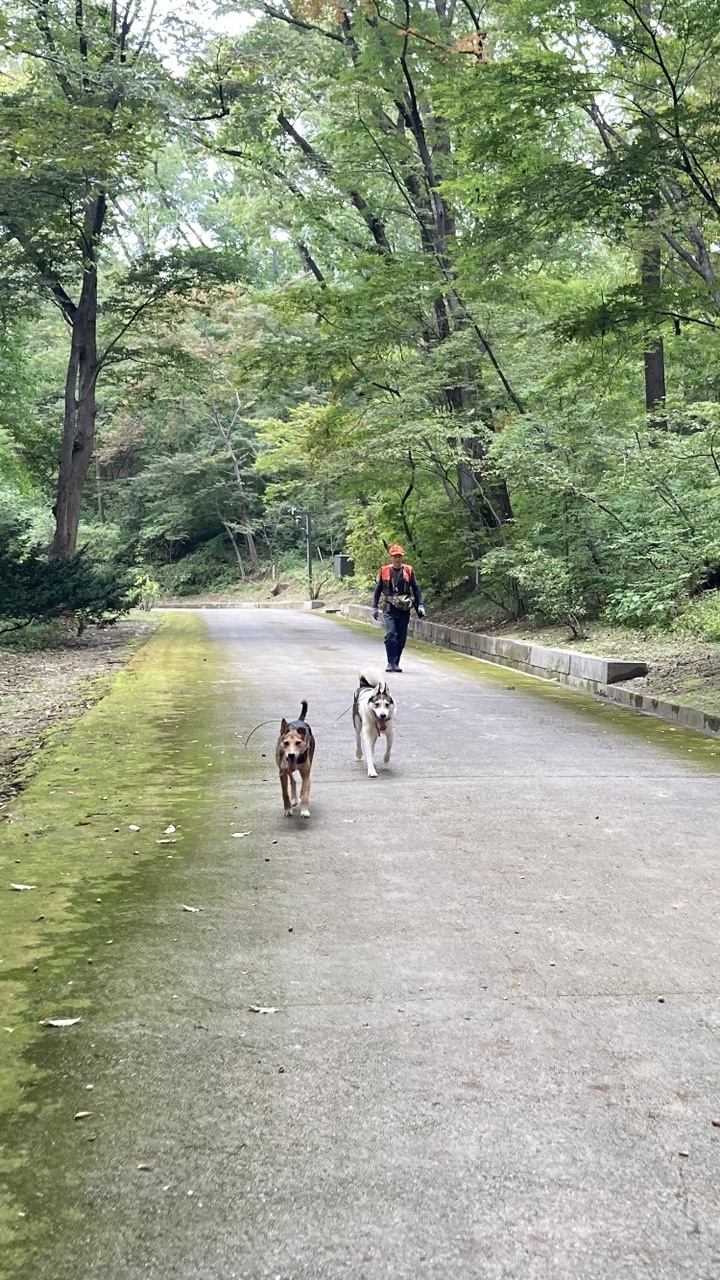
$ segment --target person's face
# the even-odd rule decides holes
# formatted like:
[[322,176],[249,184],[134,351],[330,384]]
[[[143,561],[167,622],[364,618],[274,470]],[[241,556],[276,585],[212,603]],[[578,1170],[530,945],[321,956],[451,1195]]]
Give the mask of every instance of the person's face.
[[403,554],[394,554],[391,556],[391,560],[393,567],[398,568],[402,566],[403,560]]

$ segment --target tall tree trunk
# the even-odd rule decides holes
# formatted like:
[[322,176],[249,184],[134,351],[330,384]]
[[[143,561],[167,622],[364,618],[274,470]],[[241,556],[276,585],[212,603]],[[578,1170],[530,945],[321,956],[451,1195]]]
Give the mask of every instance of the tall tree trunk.
[[[656,411],[664,409],[666,393],[664,352],[662,336],[658,335],[646,348],[644,355],[645,401],[646,413],[655,415]],[[661,257],[659,247],[646,249],[642,252],[641,273],[642,292],[646,300],[651,303],[661,289]],[[663,418],[653,418],[653,426],[659,429],[667,429],[667,419]]]
[[212,405],[211,413],[218,431],[229,454],[231,461],[238,494],[238,510],[253,572],[259,572],[260,564],[257,548],[252,529],[250,508],[248,503],[239,461],[233,444],[232,431],[240,411],[240,401],[236,392],[237,406],[230,427],[225,427],[219,413],[216,408]]
[[56,531],[48,552],[50,558],[71,559],[75,554],[85,478],[92,458],[97,410],[96,385],[99,370],[97,347],[97,276],[94,262],[84,272],[80,300],[72,318],[71,347],[65,385],[63,437],[55,507]]

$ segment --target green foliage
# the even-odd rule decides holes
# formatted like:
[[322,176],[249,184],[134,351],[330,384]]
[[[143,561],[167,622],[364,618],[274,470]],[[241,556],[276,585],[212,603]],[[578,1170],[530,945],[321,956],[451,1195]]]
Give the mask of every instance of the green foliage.
[[[62,331],[47,309],[25,307],[43,283],[29,249],[42,254],[68,290],[79,280],[78,242],[65,235],[82,205],[87,158],[111,205],[101,259],[100,335],[105,355],[97,450],[105,525],[95,519],[96,488],[86,485],[81,543],[87,564],[128,566],[180,594],[234,583],[257,564],[302,562],[305,524],[290,508],[311,512],[316,554],[350,551],[362,585],[371,585],[390,542],[401,540],[430,598],[446,599],[464,583],[512,614],[522,608],[550,623],[604,616],[636,626],[712,626],[711,593],[697,594],[720,570],[720,258],[717,145],[719,1],[678,0],[636,8],[585,0],[571,6],[520,0],[484,9],[482,46],[470,7],[409,0],[407,10],[284,6],[254,10],[245,32],[231,42],[195,33],[186,42],[184,86],[148,47],[131,67],[102,62],[104,9],[93,13],[92,93],[86,91],[72,12],[60,0],[49,6],[72,82],[69,97],[43,61],[11,53],[0,111],[11,145],[0,165],[0,219],[21,213],[31,241],[9,234],[0,281],[0,471],[10,507],[46,520],[62,415]],[[662,342],[669,395],[646,414],[645,360]],[[12,0],[10,23],[32,50],[40,41],[34,7]],[[103,116],[100,99],[119,85],[118,115]]]
[[238,568],[226,539],[221,534],[194,550],[187,553],[175,563],[156,566],[156,573],[160,587],[169,594],[179,596],[190,595],[208,589],[213,590],[238,585]]
[[699,636],[709,640],[720,641],[720,591],[714,590],[705,592],[688,603],[673,621],[672,626],[673,633],[683,636]]
[[499,592],[507,604],[508,612],[513,612],[518,592],[528,613],[549,624],[566,623],[577,635],[582,619],[587,613],[587,604],[576,575],[568,562],[541,549],[534,549],[526,544],[518,544],[512,549],[502,548],[489,552],[481,563],[482,580],[491,597]]
[[144,611],[149,612],[160,597],[161,593],[160,583],[148,573],[137,573],[132,580],[132,588],[137,594],[137,601],[140,608]]
[[606,620],[625,626],[643,629],[652,627],[663,628],[675,617],[679,610],[686,582],[657,583],[651,587],[635,587],[610,593],[604,613]]
[[81,631],[87,624],[110,625],[129,610],[135,601],[135,595],[128,580],[113,572],[99,569],[89,564],[81,552],[73,561],[49,560],[36,549],[23,546],[21,526],[5,522],[0,528],[0,633],[63,617],[75,619]]

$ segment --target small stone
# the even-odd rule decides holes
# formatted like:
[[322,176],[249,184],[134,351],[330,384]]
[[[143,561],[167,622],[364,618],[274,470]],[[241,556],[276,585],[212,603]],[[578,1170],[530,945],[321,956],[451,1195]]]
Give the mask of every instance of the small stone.
[[677,1154],[681,1157],[688,1158],[690,1153],[689,1152],[684,1150],[680,1150]]
[[720,1119],[713,1119],[711,1122],[712,1126],[715,1127],[720,1128]]
[[288,927],[288,932],[292,933],[294,930],[292,926]]
[[663,997],[658,997],[657,1002],[662,1004],[665,1003],[665,998]]
[[284,1066],[280,1066],[278,1069],[278,1073],[281,1074],[285,1073],[286,1070]]

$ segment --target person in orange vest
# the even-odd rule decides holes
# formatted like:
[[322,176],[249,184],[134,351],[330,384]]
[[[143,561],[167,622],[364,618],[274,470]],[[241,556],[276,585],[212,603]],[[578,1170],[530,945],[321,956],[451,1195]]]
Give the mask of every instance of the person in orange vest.
[[401,672],[400,659],[405,645],[410,616],[410,610],[413,605],[419,618],[425,618],[425,611],[420,590],[411,565],[404,563],[404,548],[397,543],[389,548],[391,563],[382,567],[373,598],[373,618],[378,619],[381,597],[384,618],[387,661],[386,672]]

